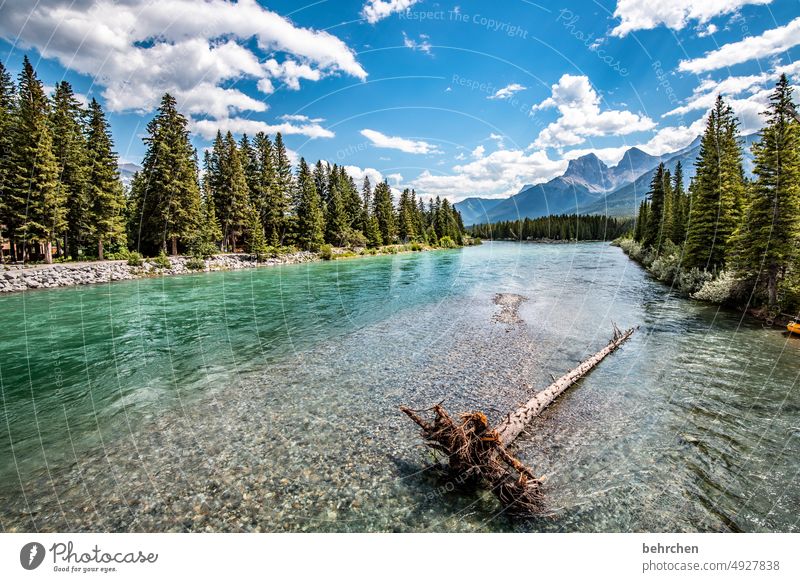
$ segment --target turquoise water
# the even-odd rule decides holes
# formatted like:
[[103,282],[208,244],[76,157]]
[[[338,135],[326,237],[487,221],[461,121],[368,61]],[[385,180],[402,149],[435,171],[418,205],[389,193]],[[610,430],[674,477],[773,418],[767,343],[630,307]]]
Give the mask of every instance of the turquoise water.
[[[0,526],[7,530],[219,531],[740,531],[798,531],[800,406],[798,380],[800,341],[713,307],[674,297],[615,248],[602,244],[550,245],[495,243],[467,249],[135,281],[1,296]],[[396,409],[402,403],[421,408],[443,401],[452,412],[477,408],[496,419],[608,341],[612,322],[641,328],[630,343],[538,419],[518,445],[517,453],[547,479],[549,516],[528,522],[510,521],[490,494],[456,492],[432,470],[416,430]],[[526,295],[519,326],[492,322],[495,292]]]

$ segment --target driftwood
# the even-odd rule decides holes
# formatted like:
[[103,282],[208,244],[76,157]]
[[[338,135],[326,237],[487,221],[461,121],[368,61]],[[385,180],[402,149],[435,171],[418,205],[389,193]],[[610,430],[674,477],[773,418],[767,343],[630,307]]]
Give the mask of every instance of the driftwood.
[[[537,394],[521,407],[510,413],[493,430],[489,425],[487,418],[482,412],[475,411],[462,414],[455,421],[439,403],[426,411],[416,411],[401,406],[402,411],[421,427],[426,444],[431,448],[448,456],[450,475],[460,483],[471,486],[484,486],[490,488],[510,513],[527,515],[539,513],[544,509],[544,498],[542,490],[542,479],[537,478],[531,470],[508,452],[507,448],[530,421],[567,389],[583,377],[606,357],[620,347],[635,332],[633,328],[623,332],[614,325],[614,336],[604,348]],[[433,412],[433,421],[427,421],[420,416],[419,412]]]

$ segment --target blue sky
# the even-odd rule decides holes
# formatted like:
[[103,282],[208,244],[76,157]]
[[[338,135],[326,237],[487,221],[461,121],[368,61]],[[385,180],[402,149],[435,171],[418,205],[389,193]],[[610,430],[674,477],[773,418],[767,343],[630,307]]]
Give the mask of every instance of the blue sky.
[[795,0],[719,0],[709,2],[634,0],[537,3],[528,1],[331,0],[305,3],[288,1],[163,0],[159,2],[115,0],[7,0],[0,7],[0,54],[8,69],[18,72],[23,54],[29,54],[46,86],[67,78],[81,94],[95,96],[108,110],[120,158],[138,163],[143,153],[142,134],[163,91],[173,92],[191,121],[194,144],[203,149],[217,128],[235,133],[282,130],[288,146],[298,156],[346,165],[354,176],[386,177],[394,187],[414,187],[423,195],[443,195],[455,201],[474,195],[497,197],[514,194],[523,184],[541,182],[562,174],[568,159],[592,150],[612,165],[634,144],[655,155],[681,148],[701,132],[706,109],[719,91],[730,99],[747,134],[758,129],[764,104],[777,74],[787,72],[796,83],[800,64],[794,60],[800,43],[800,4]]

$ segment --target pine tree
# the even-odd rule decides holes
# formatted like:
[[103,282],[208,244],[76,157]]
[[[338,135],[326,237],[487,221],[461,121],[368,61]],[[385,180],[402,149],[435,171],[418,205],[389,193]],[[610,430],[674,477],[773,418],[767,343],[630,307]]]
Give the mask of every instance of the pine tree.
[[[3,253],[4,237],[8,236],[8,229],[13,220],[11,214],[12,208],[9,202],[10,195],[7,180],[10,165],[11,145],[11,137],[13,122],[15,90],[12,78],[0,60],[0,262],[4,260]],[[14,249],[12,245],[12,254]]]
[[201,258],[206,258],[212,256],[219,251],[222,238],[222,231],[216,213],[211,182],[211,154],[208,150],[204,152],[204,173],[201,191],[201,218],[198,232],[191,247],[191,251],[194,256]]
[[381,238],[382,244],[392,244],[396,236],[396,223],[392,199],[392,195],[391,190],[387,181],[383,181],[376,186],[374,193],[374,215],[376,219]]
[[744,186],[741,148],[738,135],[738,123],[730,107],[719,97],[710,113],[701,143],[700,155],[696,164],[696,174],[692,194],[692,207],[688,227],[684,263],[687,268],[695,267],[709,269],[724,267],[726,253],[731,236],[738,225],[741,214],[741,202],[744,198]]
[[172,254],[177,254],[179,245],[191,246],[198,232],[198,223],[201,217],[201,206],[197,167],[194,150],[189,140],[186,117],[178,112],[175,99],[170,94],[165,94],[156,115],[148,124],[144,141],[147,147],[140,178],[131,192],[134,207],[131,217],[134,222],[129,228],[129,232],[134,233],[137,248],[150,252],[166,251],[170,242]]
[[51,116],[51,122],[53,137],[53,149],[59,168],[59,187],[63,189],[65,199],[67,228],[64,237],[64,251],[73,258],[77,257],[79,247],[85,243],[90,232],[88,203],[87,198],[87,179],[88,169],[87,136],[84,130],[84,111],[77,99],[69,82],[63,81],[56,85]]
[[330,197],[325,218],[325,240],[329,243],[336,246],[343,246],[347,235],[349,223],[344,195],[340,182],[338,168],[331,173],[334,178],[334,183],[329,187]]
[[292,170],[287,151],[283,141],[282,135],[278,133],[275,138],[273,150],[273,165],[275,173],[275,182],[271,200],[270,219],[266,225],[267,235],[272,245],[283,244],[284,240],[290,235],[290,215],[292,207],[292,200],[294,188]]
[[668,193],[669,181],[668,174],[663,163],[661,163],[654,174],[651,182],[649,194],[650,199],[647,222],[643,229],[642,243],[644,247],[652,247],[658,252],[663,242],[665,215],[665,206]]
[[755,180],[750,189],[749,204],[742,227],[737,235],[737,244],[734,263],[740,274],[746,278],[762,282],[766,288],[766,297],[769,307],[778,304],[780,289],[792,269],[797,269],[798,247],[800,243],[800,125],[797,120],[797,111],[792,99],[793,90],[786,77],[782,75],[770,97],[766,126],[760,132],[759,141],[753,145]]
[[26,55],[18,80],[18,96],[13,121],[8,192],[5,198],[11,209],[9,229],[13,237],[20,234],[25,241],[34,241],[42,243],[45,261],[52,263],[52,245],[66,228],[66,208],[63,191],[58,185],[58,165],[53,152],[53,142],[49,119],[49,104],[42,85]]
[[236,252],[237,241],[247,230],[252,228],[252,223],[250,195],[241,154],[230,131],[221,142],[215,142],[215,150],[221,147],[221,151],[213,153],[219,161],[218,175],[214,182],[216,190],[214,195],[216,204],[217,216],[219,217],[223,235],[223,248],[231,252]]
[[685,231],[688,211],[688,201],[685,193],[683,171],[680,160],[676,165],[672,188],[672,210],[668,230],[668,236],[671,241],[678,245],[683,245],[686,233]]
[[325,223],[322,211],[320,198],[316,186],[315,180],[305,160],[301,158],[297,182],[297,187],[300,191],[297,211],[298,217],[298,233],[297,242],[302,249],[316,251],[323,244]]
[[125,243],[125,200],[119,175],[117,155],[114,151],[110,131],[101,107],[93,98],[89,107],[89,118],[86,145],[88,168],[86,197],[88,221],[90,228],[90,236],[97,243],[98,257],[101,261],[104,256],[104,244],[113,242]]

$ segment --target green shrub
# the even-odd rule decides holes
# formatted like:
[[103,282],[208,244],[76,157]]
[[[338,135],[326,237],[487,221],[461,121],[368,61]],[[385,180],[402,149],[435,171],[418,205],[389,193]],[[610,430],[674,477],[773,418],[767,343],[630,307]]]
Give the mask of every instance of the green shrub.
[[679,290],[686,295],[690,295],[698,291],[709,281],[713,279],[713,275],[705,270],[701,270],[695,267],[687,271],[681,272],[677,280]]
[[319,253],[321,258],[324,260],[329,261],[333,259],[333,247],[329,244],[322,244]]
[[172,265],[169,258],[163,250],[162,250],[158,257],[154,258],[150,261],[152,265],[159,269],[170,269]]
[[448,249],[457,248],[457,244],[452,238],[448,236],[443,236],[439,241],[438,246],[442,248]]
[[206,266],[205,260],[201,258],[197,257],[190,257],[186,262],[186,268],[190,270],[197,270],[195,271],[205,270]]
[[419,252],[423,250],[424,250],[424,246],[421,243],[417,242],[412,242],[410,246],[410,250],[414,252]]
[[731,302],[739,297],[742,293],[742,282],[734,276],[732,272],[728,271],[722,271],[718,277],[706,281],[699,290],[692,294],[692,298],[719,304],[723,304]]
[[142,255],[138,252],[130,252],[127,262],[128,265],[134,267],[141,267],[144,262]]

